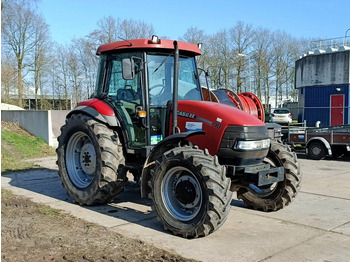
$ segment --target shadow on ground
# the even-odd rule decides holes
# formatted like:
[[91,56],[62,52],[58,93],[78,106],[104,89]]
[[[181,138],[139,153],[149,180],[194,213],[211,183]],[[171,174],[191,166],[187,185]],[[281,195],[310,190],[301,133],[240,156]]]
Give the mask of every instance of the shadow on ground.
[[[166,232],[163,228],[162,224],[156,219],[156,213],[151,210],[151,199],[141,199],[139,186],[132,182],[127,182],[124,191],[108,204],[96,206],[83,206],[83,208],[116,219],[122,220],[122,222],[114,222],[118,225],[124,225],[128,223],[133,223],[162,232]],[[66,191],[62,186],[61,180],[58,175],[57,170],[49,169],[32,169],[22,172],[12,172],[2,176],[11,180],[7,181],[11,186],[23,189],[51,198],[46,201],[50,203],[57,201],[64,201],[65,203],[74,205],[72,199],[67,195]],[[231,205],[244,208],[243,202],[239,200],[232,200]]]

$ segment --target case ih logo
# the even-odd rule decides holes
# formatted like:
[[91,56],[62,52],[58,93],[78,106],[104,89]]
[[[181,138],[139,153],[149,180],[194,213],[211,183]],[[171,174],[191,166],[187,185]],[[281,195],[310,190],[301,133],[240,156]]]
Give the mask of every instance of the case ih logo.
[[178,111],[178,116],[184,117],[187,118],[194,119],[196,115],[194,113],[190,113],[186,112]]

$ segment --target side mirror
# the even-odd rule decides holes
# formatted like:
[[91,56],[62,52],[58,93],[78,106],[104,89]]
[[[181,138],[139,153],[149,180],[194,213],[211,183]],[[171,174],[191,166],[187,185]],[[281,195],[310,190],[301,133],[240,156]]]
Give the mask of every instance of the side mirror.
[[135,67],[134,62],[132,58],[124,58],[122,61],[122,76],[124,80],[133,80],[135,77]]

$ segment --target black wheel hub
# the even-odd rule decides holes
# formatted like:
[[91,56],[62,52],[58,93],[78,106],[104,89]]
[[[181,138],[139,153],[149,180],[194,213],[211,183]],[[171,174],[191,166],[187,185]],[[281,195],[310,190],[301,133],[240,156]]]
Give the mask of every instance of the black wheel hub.
[[186,181],[181,181],[177,183],[175,190],[175,193],[177,198],[182,204],[186,205],[194,202],[194,201],[196,197],[196,190],[194,186],[189,180],[184,180]]

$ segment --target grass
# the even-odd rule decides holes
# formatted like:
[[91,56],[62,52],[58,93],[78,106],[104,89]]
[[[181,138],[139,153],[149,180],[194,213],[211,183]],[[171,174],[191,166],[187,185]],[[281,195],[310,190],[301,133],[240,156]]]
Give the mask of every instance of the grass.
[[60,211],[57,210],[49,207],[47,206],[41,206],[43,207],[39,208],[39,212],[44,215],[56,216],[60,216],[60,214],[61,216]]
[[48,156],[55,155],[55,150],[46,143],[42,138],[38,138],[27,133],[25,133],[22,129],[21,133],[3,128],[1,130],[1,173],[5,172],[22,170],[27,169],[38,167],[32,163],[28,162],[24,162],[21,160]]

